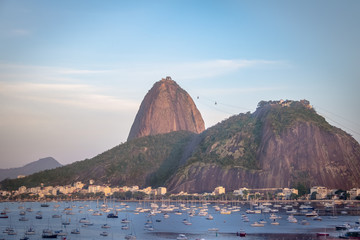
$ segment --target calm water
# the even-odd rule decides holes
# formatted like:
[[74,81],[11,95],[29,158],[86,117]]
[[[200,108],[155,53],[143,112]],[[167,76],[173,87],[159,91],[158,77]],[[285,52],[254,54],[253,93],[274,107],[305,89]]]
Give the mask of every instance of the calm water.
[[[118,202],[109,204],[109,208],[117,209],[119,218],[107,218],[107,213],[102,212],[102,216],[94,216],[93,212],[100,210],[101,204],[93,201],[83,202],[51,202],[49,207],[41,207],[39,202],[15,203],[0,203],[0,211],[7,209],[9,218],[0,220],[0,239],[19,239],[24,236],[25,231],[32,226],[37,234],[27,236],[31,239],[41,239],[42,229],[62,230],[68,233],[67,239],[124,239],[126,235],[132,233],[136,235],[137,239],[176,239],[179,234],[184,234],[190,239],[241,239],[235,235],[242,229],[247,233],[246,239],[316,239],[316,232],[326,232],[335,237],[340,235],[340,231],[335,231],[335,226],[345,223],[355,224],[359,220],[359,216],[340,215],[337,219],[333,219],[328,216],[322,216],[322,221],[316,221],[311,218],[303,216],[295,216],[299,223],[291,223],[287,221],[288,214],[283,210],[276,214],[281,217],[278,221],[280,225],[271,225],[270,214],[246,214],[250,222],[244,222],[242,216],[249,207],[245,205],[240,205],[235,207],[241,207],[240,211],[233,212],[229,214],[222,214],[214,209],[215,204],[209,204],[207,212],[213,216],[214,220],[207,220],[206,216],[199,216],[202,205],[198,204],[187,205],[188,210],[175,209],[182,214],[168,213],[169,217],[165,218],[163,213],[158,213],[154,217],[145,212],[135,212],[136,208],[151,208],[149,203],[128,202],[122,204]],[[15,228],[17,235],[11,236],[2,232],[9,226]],[[266,222],[264,227],[252,227],[251,224],[263,218]],[[120,221],[125,218],[130,219],[129,229],[121,229],[124,224]],[[86,226],[79,222],[84,217],[94,225]],[[196,206],[194,216],[189,216],[188,212],[191,208],[191,206]],[[153,231],[146,230],[145,225],[150,220]],[[80,234],[73,234],[69,233],[76,228],[80,229]],[[36,219],[37,211],[41,211],[43,219]],[[299,224],[304,218],[308,221],[309,225]],[[65,208],[71,208],[72,215],[66,214]],[[112,228],[105,229],[100,227],[104,224],[108,224]],[[186,225],[182,222],[185,218],[192,225]],[[25,217],[29,221],[19,221],[20,217]],[[61,218],[52,218],[54,214],[61,215]],[[104,231],[108,232],[108,236],[99,235]],[[71,224],[64,227],[63,222],[68,222]],[[21,211],[26,211],[24,216],[19,215]],[[208,231],[215,228],[219,231]]]

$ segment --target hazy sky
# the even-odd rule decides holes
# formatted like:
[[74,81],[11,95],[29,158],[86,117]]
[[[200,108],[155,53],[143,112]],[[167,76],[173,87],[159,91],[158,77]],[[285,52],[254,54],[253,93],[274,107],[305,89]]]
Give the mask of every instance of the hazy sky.
[[342,128],[360,142],[360,1],[333,1],[329,0],[309,1],[240,1],[218,0],[194,1],[174,0],[160,1],[138,0],[118,1],[32,1],[0,0],[0,168],[17,167],[50,155],[64,164],[92,157],[125,141],[142,99],[155,82],[169,75],[192,96],[204,119],[207,128],[235,114],[255,110],[259,101],[287,99],[296,100],[307,99],[331,124]]

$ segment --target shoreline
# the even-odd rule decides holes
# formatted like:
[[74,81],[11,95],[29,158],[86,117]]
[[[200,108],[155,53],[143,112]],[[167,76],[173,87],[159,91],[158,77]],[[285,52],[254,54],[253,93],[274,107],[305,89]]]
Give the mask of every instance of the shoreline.
[[44,199],[36,200],[32,199],[10,200],[0,200],[0,202],[68,202],[91,201],[97,201],[126,202],[158,202],[179,203],[183,203],[181,202],[188,203],[190,202],[195,203],[213,203],[228,204],[235,203],[246,204],[269,203],[275,204],[300,203],[312,204],[315,203],[333,203],[337,205],[345,204],[343,205],[351,204],[351,205],[355,204],[360,206],[360,200],[301,200],[190,200],[158,199],[143,199],[139,200],[135,199],[126,199],[92,198],[85,198],[81,199],[75,198],[77,199]]

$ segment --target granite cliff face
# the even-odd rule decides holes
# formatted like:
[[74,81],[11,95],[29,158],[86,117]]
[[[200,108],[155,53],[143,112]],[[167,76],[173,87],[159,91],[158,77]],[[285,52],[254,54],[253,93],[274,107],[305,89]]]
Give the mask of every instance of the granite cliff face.
[[160,134],[183,130],[198,133],[204,131],[205,127],[202,117],[195,104],[189,94],[184,90],[174,81],[169,76],[166,79],[156,82],[146,95],[142,102],[139,110],[136,116],[128,137],[128,140],[144,136]]
[[360,145],[349,135],[340,129],[330,125],[319,115],[314,111],[307,102],[294,102],[284,104],[280,102],[272,102],[258,108],[255,113],[242,114],[230,118],[207,130],[203,134],[202,140],[189,158],[187,162],[168,182],[168,189],[173,192],[183,191],[188,192],[210,192],[219,185],[223,186],[228,190],[234,190],[242,187],[259,188],[288,187],[296,187],[299,183],[309,187],[318,185],[338,189],[349,189],[353,187],[359,187],[360,177]]

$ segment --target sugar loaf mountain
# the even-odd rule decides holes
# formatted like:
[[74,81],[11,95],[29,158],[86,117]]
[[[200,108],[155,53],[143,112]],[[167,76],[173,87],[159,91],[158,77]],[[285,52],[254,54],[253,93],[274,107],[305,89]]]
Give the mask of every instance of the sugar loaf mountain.
[[30,187],[45,183],[53,186],[70,184],[76,181],[86,182],[93,178],[97,184],[108,184],[114,186],[135,185],[146,187],[166,186],[170,192],[210,192],[217,186],[224,186],[228,191],[245,187],[251,188],[274,187],[295,187],[299,184],[310,186],[321,185],[329,188],[346,189],[357,187],[360,180],[360,145],[354,138],[342,130],[331,125],[313,109],[308,101],[260,101],[255,112],[241,113],[224,120],[212,127],[205,129],[202,117],[194,102],[187,92],[169,77],[155,83],[143,99],[129,134],[128,141],[94,157],[58,168],[33,174],[24,178],[11,180],[7,179],[1,182],[2,189],[16,189],[22,185]]

